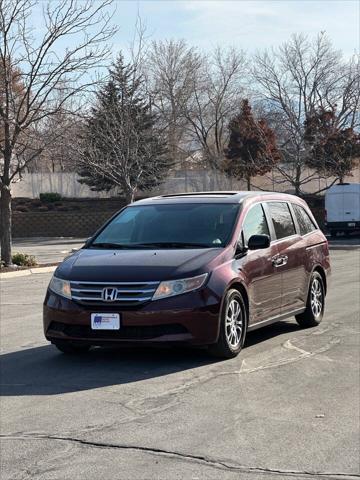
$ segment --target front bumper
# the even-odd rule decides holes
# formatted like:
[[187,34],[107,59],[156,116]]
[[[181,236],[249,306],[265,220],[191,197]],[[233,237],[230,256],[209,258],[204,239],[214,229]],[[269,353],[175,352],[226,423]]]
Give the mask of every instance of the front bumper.
[[[208,289],[204,289],[165,299],[153,301],[136,308],[120,309],[108,305],[92,307],[85,306],[57,295],[48,290],[43,307],[43,320],[45,337],[51,342],[66,341],[79,344],[102,345],[178,343],[196,345],[204,345],[216,343],[219,332],[219,318],[221,299]],[[120,330],[91,330],[91,313],[104,313],[106,312],[119,313],[121,318],[120,325]]]

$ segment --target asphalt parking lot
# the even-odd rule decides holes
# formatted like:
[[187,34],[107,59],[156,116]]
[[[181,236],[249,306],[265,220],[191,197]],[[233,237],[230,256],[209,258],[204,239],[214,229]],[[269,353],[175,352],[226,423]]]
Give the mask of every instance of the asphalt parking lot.
[[65,357],[43,339],[41,319],[42,302],[50,274],[38,274],[25,277],[1,279],[1,404],[0,413],[1,435],[1,479],[105,479],[266,479],[360,479],[359,457],[360,353],[359,349],[360,299],[360,248],[332,250],[333,277],[327,300],[326,315],[320,327],[301,331],[293,319],[249,334],[246,346],[238,358],[228,361],[214,361],[202,350],[93,350],[85,357]]

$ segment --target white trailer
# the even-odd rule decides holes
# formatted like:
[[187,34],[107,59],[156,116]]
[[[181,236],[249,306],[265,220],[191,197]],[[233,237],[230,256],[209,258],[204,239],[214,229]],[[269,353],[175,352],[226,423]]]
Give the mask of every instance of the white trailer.
[[326,224],[331,236],[336,236],[338,232],[343,232],[346,234],[352,231],[360,231],[360,184],[355,183],[335,184],[327,190],[325,196]]

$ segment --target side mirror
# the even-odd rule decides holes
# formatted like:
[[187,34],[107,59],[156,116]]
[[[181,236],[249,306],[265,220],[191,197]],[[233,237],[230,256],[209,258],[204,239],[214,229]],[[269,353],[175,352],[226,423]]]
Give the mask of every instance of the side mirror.
[[267,235],[253,235],[249,238],[248,243],[248,249],[250,250],[265,249],[269,247],[270,245],[270,237]]

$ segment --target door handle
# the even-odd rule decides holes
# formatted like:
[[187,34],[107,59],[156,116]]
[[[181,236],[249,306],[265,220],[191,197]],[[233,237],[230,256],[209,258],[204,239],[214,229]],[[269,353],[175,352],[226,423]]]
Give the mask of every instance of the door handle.
[[288,256],[286,255],[283,255],[279,256],[275,256],[271,258],[273,266],[275,267],[279,267],[285,265],[287,265],[286,264],[288,260]]
[[270,259],[272,263],[273,266],[275,267],[280,266],[281,262],[281,258],[280,255],[276,255],[270,258]]

